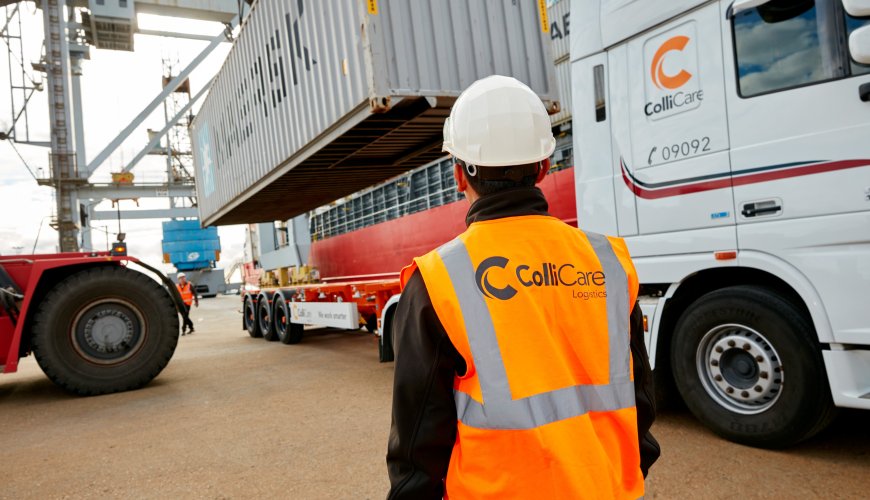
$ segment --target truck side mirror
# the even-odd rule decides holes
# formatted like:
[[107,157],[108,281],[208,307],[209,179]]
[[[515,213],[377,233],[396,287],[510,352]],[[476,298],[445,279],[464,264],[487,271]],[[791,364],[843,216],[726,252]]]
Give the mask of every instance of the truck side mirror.
[[849,37],[849,49],[852,59],[859,64],[870,65],[870,24],[854,30]]
[[731,5],[727,11],[726,16],[729,20],[735,16],[740,13],[765,4],[771,0],[735,0]]
[[870,0],[843,0],[843,4],[844,8],[849,15],[853,17],[865,17],[870,16]]

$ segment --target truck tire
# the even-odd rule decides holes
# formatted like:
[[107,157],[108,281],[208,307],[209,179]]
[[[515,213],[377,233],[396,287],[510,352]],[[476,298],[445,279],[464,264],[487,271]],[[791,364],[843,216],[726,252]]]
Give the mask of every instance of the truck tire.
[[259,297],[257,308],[258,311],[257,318],[261,335],[264,339],[271,342],[277,340],[278,338],[273,320],[272,305],[269,295],[264,294]]
[[764,448],[784,448],[805,440],[823,429],[835,414],[821,353],[811,322],[795,305],[767,289],[753,286],[736,286],[708,293],[691,305],[677,322],[671,350],[671,363],[677,388],[692,413],[717,434],[734,442]]
[[364,326],[366,330],[370,333],[375,333],[377,330],[377,315],[373,313],[368,316],[365,320],[365,324]]
[[392,312],[387,314],[385,323],[380,333],[378,347],[379,345],[379,362],[392,362],[395,358],[392,341],[395,330],[394,326],[395,306]]
[[290,321],[290,310],[289,305],[283,295],[279,293],[275,295],[274,306],[274,320],[275,330],[279,341],[284,344],[296,344],[301,341],[304,331],[304,326],[300,324],[295,324]]
[[259,327],[259,323],[257,320],[257,303],[251,295],[246,295],[244,300],[243,315],[243,319],[245,327],[251,337],[256,338],[262,337],[262,333]]
[[32,349],[38,363],[49,378],[67,391],[82,395],[94,395],[138,389],[157,376],[168,363],[176,348],[179,335],[178,313],[168,292],[148,276],[124,267],[112,265],[88,269],[73,274],[57,284],[46,295],[35,314],[32,329]]

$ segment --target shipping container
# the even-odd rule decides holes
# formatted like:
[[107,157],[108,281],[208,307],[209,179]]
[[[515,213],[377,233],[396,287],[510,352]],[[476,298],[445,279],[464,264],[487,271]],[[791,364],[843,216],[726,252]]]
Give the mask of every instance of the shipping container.
[[221,247],[217,228],[200,228],[199,220],[192,219],[188,220],[176,220],[166,221],[162,223],[163,234],[162,247],[164,258],[164,263],[171,264],[179,271],[188,271],[215,267],[215,263],[219,260]]
[[215,225],[285,220],[439,158],[443,123],[455,98],[473,81],[492,74],[512,75],[530,86],[554,113],[560,108],[550,45],[550,27],[543,2],[492,0],[469,2],[449,0],[337,0],[284,2],[276,0],[258,0],[246,18],[238,38],[192,126],[200,216],[204,225]]
[[[165,221],[162,224],[163,232],[162,247],[164,259],[164,263],[173,265],[178,272],[184,272],[195,293],[204,298],[213,297],[226,291],[226,282],[223,269],[215,268],[220,258],[221,247],[217,227],[201,228],[198,219]],[[177,272],[169,275],[172,281],[177,282]]]
[[[564,59],[568,59],[570,54],[570,8],[571,0],[557,0],[548,7],[548,15],[550,27],[550,34],[553,60],[558,64]],[[562,102],[562,109],[571,109]],[[564,94],[560,94],[560,96],[564,99]]]
[[551,123],[555,126],[563,125],[571,121],[572,117],[571,82],[571,67],[569,58],[565,57],[560,62],[555,65],[555,73],[557,81],[557,86],[560,92],[562,109],[559,112],[551,116]]

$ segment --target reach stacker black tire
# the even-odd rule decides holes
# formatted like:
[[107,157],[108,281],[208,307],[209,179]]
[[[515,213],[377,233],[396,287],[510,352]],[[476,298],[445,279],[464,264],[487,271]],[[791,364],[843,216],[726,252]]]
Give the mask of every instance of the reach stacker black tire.
[[177,345],[179,334],[178,313],[170,296],[164,288],[147,276],[122,266],[104,266],[81,271],[70,276],[53,287],[39,305],[32,328],[32,348],[38,364],[50,379],[67,391],[82,395],[95,395],[136,389],[142,387],[158,375],[170,360]]
[[245,328],[251,337],[256,338],[262,337],[262,333],[259,327],[259,323],[257,319],[257,311],[256,302],[251,295],[246,295],[244,300],[243,309],[243,319]]
[[690,306],[677,323],[672,344],[671,361],[676,384],[685,402],[694,415],[717,434],[734,442],[764,448],[784,448],[805,440],[823,429],[835,414],[820,348],[809,318],[791,302],[768,289],[752,286],[735,286],[712,292],[703,296]]
[[288,303],[282,294],[279,293],[275,295],[274,304],[274,320],[275,330],[279,341],[284,344],[298,344],[302,339],[304,331],[304,326],[300,324],[291,323],[291,311]]

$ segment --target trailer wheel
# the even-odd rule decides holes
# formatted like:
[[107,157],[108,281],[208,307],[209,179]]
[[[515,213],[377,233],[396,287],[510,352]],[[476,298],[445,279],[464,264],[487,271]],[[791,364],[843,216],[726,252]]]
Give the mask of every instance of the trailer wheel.
[[171,298],[164,288],[147,276],[122,266],[105,266],[77,272],[54,286],[41,302],[35,316],[32,331],[32,348],[38,363],[49,378],[66,390],[81,395],[94,395],[136,389],[145,385],[160,373],[173,355],[179,336],[178,314]]
[[393,338],[393,334],[395,330],[394,326],[395,310],[394,306],[391,311],[386,315],[386,319],[379,337],[379,362],[390,362],[394,361]]
[[251,337],[256,338],[262,337],[262,333],[259,327],[259,323],[257,320],[257,311],[256,302],[251,295],[246,295],[244,302],[244,316],[243,316],[245,328]]
[[375,333],[377,330],[377,315],[372,312],[365,320],[365,329],[370,333]]
[[268,341],[274,341],[278,339],[273,321],[272,308],[271,302],[268,296],[264,294],[259,297],[257,309],[258,313],[257,317],[259,324],[259,328],[264,339]]
[[279,341],[284,344],[296,344],[300,342],[302,338],[304,330],[304,325],[292,323],[290,319],[291,315],[289,305],[281,293],[275,295],[274,306],[274,324],[276,333]]
[[810,437],[824,428],[834,416],[834,409],[821,354],[810,320],[790,302],[763,288],[750,286],[735,286],[712,292],[699,298],[683,315],[677,323],[671,351],[671,361],[676,384],[685,402],[695,416],[720,436],[739,443],[766,448],[787,447]]

